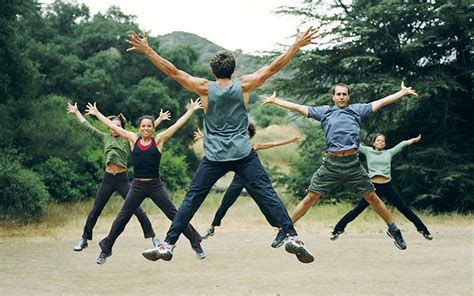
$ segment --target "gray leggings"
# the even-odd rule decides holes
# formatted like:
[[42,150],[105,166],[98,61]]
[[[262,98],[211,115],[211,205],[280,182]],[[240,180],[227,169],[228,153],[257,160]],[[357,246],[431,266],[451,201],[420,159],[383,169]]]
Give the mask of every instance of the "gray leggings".
[[[166,215],[168,219],[172,220],[177,212],[177,209],[171,201],[159,178],[148,181],[144,181],[135,179],[131,182],[131,186],[121,210],[120,211],[114,221],[107,237],[101,240],[99,244],[103,252],[110,254],[112,252],[112,248],[118,236],[122,233],[134,212],[146,197],[150,197],[153,201],[162,211]],[[193,248],[197,247],[200,243],[202,239],[198,232],[194,229],[192,225],[188,223],[183,232],[190,242]]]

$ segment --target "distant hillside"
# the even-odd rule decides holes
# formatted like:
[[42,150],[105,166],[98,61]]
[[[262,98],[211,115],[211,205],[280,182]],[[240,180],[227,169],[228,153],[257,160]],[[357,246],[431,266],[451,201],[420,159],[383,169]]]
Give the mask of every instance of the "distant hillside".
[[[192,33],[176,31],[162,36],[158,36],[161,50],[169,50],[178,45],[186,45],[196,50],[200,54],[199,63],[209,66],[209,58],[218,51],[224,48],[204,38]],[[235,72],[235,76],[251,73],[255,71],[265,64],[267,58],[243,54],[241,50],[236,50],[234,53],[237,63],[237,68]]]

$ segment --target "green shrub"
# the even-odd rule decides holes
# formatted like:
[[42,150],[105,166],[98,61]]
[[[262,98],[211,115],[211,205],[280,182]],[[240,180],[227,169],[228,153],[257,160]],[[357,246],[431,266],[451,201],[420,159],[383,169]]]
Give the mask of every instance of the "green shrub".
[[190,179],[187,175],[187,167],[184,156],[178,156],[169,151],[164,152],[161,160],[160,171],[161,178],[167,190],[174,192],[175,191],[185,189],[190,184]]
[[76,164],[69,161],[66,161],[56,157],[50,157],[47,161],[37,166],[36,169],[39,173],[52,199],[61,202],[78,201],[86,199],[93,196],[93,192],[98,187],[98,182],[93,178],[95,177],[85,172],[78,172]]
[[23,167],[18,159],[10,154],[1,152],[0,157],[0,186],[2,189],[0,192],[0,215],[3,219],[28,221],[41,216],[49,198],[49,195],[40,177],[33,171]]

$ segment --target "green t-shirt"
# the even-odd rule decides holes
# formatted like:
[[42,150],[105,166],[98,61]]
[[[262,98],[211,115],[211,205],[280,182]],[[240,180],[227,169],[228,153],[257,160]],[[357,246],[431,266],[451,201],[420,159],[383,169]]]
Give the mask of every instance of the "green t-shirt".
[[364,145],[360,145],[359,152],[365,155],[367,160],[367,164],[370,178],[377,175],[385,177],[391,180],[391,163],[392,157],[399,153],[402,149],[408,145],[408,141],[402,141],[394,147],[390,149],[380,151]]
[[92,126],[88,121],[84,121],[82,124],[85,128],[92,136],[98,139],[102,142],[104,149],[104,154],[105,166],[109,163],[113,163],[122,167],[127,168],[127,163],[130,156],[131,151],[129,142],[125,139],[120,137],[115,138],[109,133],[105,133],[100,131]]

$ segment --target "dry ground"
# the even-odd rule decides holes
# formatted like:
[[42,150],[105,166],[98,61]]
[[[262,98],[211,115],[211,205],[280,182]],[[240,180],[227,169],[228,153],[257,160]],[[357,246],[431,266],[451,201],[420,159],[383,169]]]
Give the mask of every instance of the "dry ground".
[[[434,241],[425,241],[407,221],[401,223],[408,246],[407,250],[399,251],[385,234],[381,223],[360,224],[356,226],[358,222],[336,241],[329,241],[330,227],[310,217],[298,225],[300,235],[317,259],[311,264],[300,264],[293,255],[287,254],[283,248],[273,250],[269,245],[276,231],[268,227],[259,215],[248,215],[248,209],[256,207],[251,202],[243,199],[238,201],[214,236],[202,244],[209,256],[201,262],[197,260],[184,237],[179,240],[172,262],[148,262],[139,253],[150,246],[150,241],[142,238],[138,222],[134,218],[114,246],[114,255],[102,266],[96,264],[95,259],[99,251],[98,240],[106,235],[113,217],[109,216],[100,219],[95,231],[95,238],[83,252],[73,252],[72,247],[79,237],[85,217],[71,221],[41,234],[20,230],[14,236],[15,231],[0,228],[0,276],[0,295],[34,295],[53,294],[80,295],[103,294],[128,295],[158,294],[163,295],[395,295],[473,295],[473,238],[472,221],[460,223],[445,223],[425,216],[435,237]],[[170,224],[156,210],[149,215],[157,232],[163,235]],[[211,219],[211,213],[198,213],[192,223],[201,231]]]

